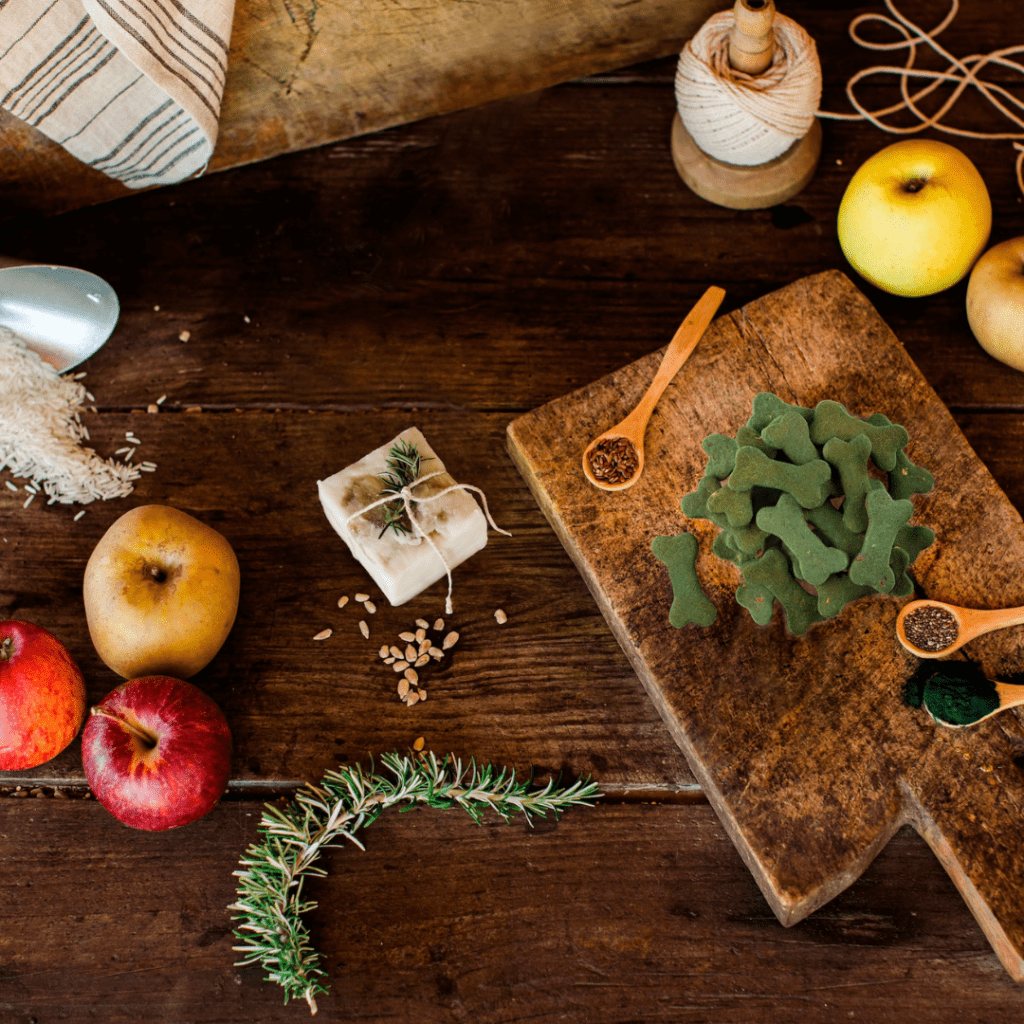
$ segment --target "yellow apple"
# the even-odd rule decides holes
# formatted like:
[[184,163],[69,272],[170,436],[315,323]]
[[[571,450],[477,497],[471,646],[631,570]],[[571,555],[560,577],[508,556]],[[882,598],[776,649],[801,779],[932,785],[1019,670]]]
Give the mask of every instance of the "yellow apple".
[[966,303],[968,320],[972,331],[983,349],[995,358],[1018,370],[1024,371],[1024,237],[1017,237],[995,245],[981,256],[973,269],[968,285]]
[[164,505],[146,505],[128,511],[111,525],[92,553],[85,569],[83,596],[90,635],[99,656],[107,666],[126,679],[163,674],[185,680],[199,671],[213,658],[229,634],[237,612],[240,581],[239,565],[232,547],[220,533],[186,513]]
[[845,256],[861,276],[886,291],[903,296],[924,296],[949,288],[964,277],[985,248],[991,228],[991,202],[982,177],[968,158],[959,149],[939,141],[919,139],[898,142],[879,151],[859,168],[847,186],[838,213],[838,237]]

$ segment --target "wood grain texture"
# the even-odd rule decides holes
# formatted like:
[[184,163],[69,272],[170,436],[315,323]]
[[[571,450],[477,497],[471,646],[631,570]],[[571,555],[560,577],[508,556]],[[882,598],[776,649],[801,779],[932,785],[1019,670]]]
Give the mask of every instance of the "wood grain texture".
[[[217,171],[440,114],[679,51],[683,43],[719,5],[715,0],[642,0],[625,4],[603,1],[548,0],[545,4],[491,0],[476,2],[353,0],[341,4],[304,0],[249,0],[236,4],[218,141],[209,169]],[[57,144],[6,112],[0,112],[0,174],[7,196],[27,210],[49,214],[130,194],[127,188],[74,159]]]
[[[793,923],[828,901],[858,876],[901,824],[911,819],[950,871],[1011,976],[1024,981],[1024,927],[1015,852],[1024,838],[1016,796],[1022,779],[1013,744],[995,722],[961,734],[936,727],[925,712],[902,705],[902,688],[918,664],[894,640],[894,622],[900,601],[884,597],[860,601],[800,638],[786,631],[780,608],[768,627],[757,627],[731,597],[740,579],[734,568],[709,554],[715,528],[680,515],[677,502],[703,474],[702,437],[715,432],[732,434],[748,420],[753,394],[764,390],[809,408],[830,397],[863,417],[879,410],[909,429],[909,456],[934,471],[938,485],[915,502],[915,521],[931,525],[938,539],[914,564],[914,575],[925,595],[985,607],[1024,604],[1019,564],[1024,551],[1024,524],[887,326],[846,278],[831,271],[789,286],[716,321],[661,403],[649,428],[645,478],[628,491],[605,495],[588,485],[577,462],[586,440],[628,410],[658,364],[653,356],[514,421],[509,428],[509,450],[587,584],[780,920]],[[691,530],[702,543],[699,577],[720,614],[711,628],[674,630],[666,620],[671,597],[667,575],[649,550],[653,537]],[[993,633],[972,645],[973,658],[999,679],[1021,668],[1017,638]]]
[[[470,1020],[484,1024],[558,1020],[570,1013],[593,1024],[638,1020],[679,1024],[733,1024],[762,1020],[834,1024],[838,1020],[890,1021],[911,1014],[935,1024],[973,1020],[1009,1024],[1019,1021],[1021,995],[994,961],[954,889],[926,847],[910,830],[902,830],[855,887],[791,930],[779,927],[709,808],[635,805],[576,809],[555,823],[476,826],[455,812],[416,811],[384,817],[362,834],[368,849],[330,850],[323,860],[329,876],[304,890],[320,907],[307,916],[333,987],[319,1002],[317,1021],[444,1022]],[[131,1024],[149,1015],[169,1024],[284,1023],[310,1019],[304,1003],[283,1006],[280,992],[256,967],[234,968],[230,914],[236,861],[256,833],[260,804],[229,800],[189,828],[152,835],[125,829],[91,801],[0,800],[0,881],[5,919],[20,925],[0,931],[0,1019],[19,1024],[30,1019]],[[67,837],[74,836],[74,879],[69,881]]]

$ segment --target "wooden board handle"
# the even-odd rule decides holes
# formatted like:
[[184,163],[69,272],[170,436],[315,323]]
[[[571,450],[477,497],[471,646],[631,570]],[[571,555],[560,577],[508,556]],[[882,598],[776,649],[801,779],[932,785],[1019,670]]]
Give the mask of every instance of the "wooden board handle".
[[772,63],[775,42],[773,28],[775,9],[774,0],[736,0],[734,7],[736,23],[730,34],[729,49],[729,60],[732,68],[750,75],[758,75],[765,71]]

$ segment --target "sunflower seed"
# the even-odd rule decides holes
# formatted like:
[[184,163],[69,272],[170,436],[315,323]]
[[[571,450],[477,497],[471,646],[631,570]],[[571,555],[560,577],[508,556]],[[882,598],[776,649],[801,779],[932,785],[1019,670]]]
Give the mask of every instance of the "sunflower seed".
[[332,629],[326,628],[317,634],[312,638],[315,640],[324,640],[328,638],[332,635]]
[[442,649],[447,650],[455,645],[459,639],[459,633],[453,630],[446,635],[442,644]]

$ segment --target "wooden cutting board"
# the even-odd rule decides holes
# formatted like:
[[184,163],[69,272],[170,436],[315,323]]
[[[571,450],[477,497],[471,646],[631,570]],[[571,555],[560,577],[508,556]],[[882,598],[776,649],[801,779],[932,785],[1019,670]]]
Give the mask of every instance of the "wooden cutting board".
[[[723,2],[719,0],[547,0],[478,0],[472,4],[447,0],[352,0],[331,4],[316,0],[236,0],[219,136],[209,171],[218,171],[515,95],[680,51],[683,44]],[[81,163],[29,125],[0,110],[0,177],[5,187],[0,219],[18,212],[53,214],[131,194],[130,189]]]
[[[509,450],[781,923],[791,926],[855,881],[901,825],[909,823],[924,837],[952,877],[1011,976],[1024,981],[1024,728],[1014,710],[969,730],[937,726],[925,711],[905,705],[902,689],[919,664],[895,640],[894,623],[904,598],[867,597],[798,638],[788,633],[778,606],[770,625],[759,628],[734,601],[739,571],[711,555],[714,526],[682,516],[679,498],[695,488],[705,466],[701,440],[713,431],[733,435],[748,418],[754,393],[766,390],[806,407],[833,398],[861,417],[880,411],[910,431],[909,457],[932,470],[938,483],[930,494],[916,497],[914,522],[932,526],[938,539],[916,562],[912,572],[925,595],[980,607],[1024,605],[1024,523],[875,309],[842,273],[832,271],[806,278],[716,320],[660,402],[647,430],[647,471],[637,486],[617,494],[598,491],[585,481],[579,460],[586,441],[622,418],[641,396],[661,360],[659,351],[514,421],[508,428]],[[674,628],[667,622],[672,590],[664,567],[650,552],[651,539],[687,529],[700,540],[698,570],[705,592],[719,610],[713,626]],[[1021,628],[973,641],[963,652],[997,679],[1021,670]]]

